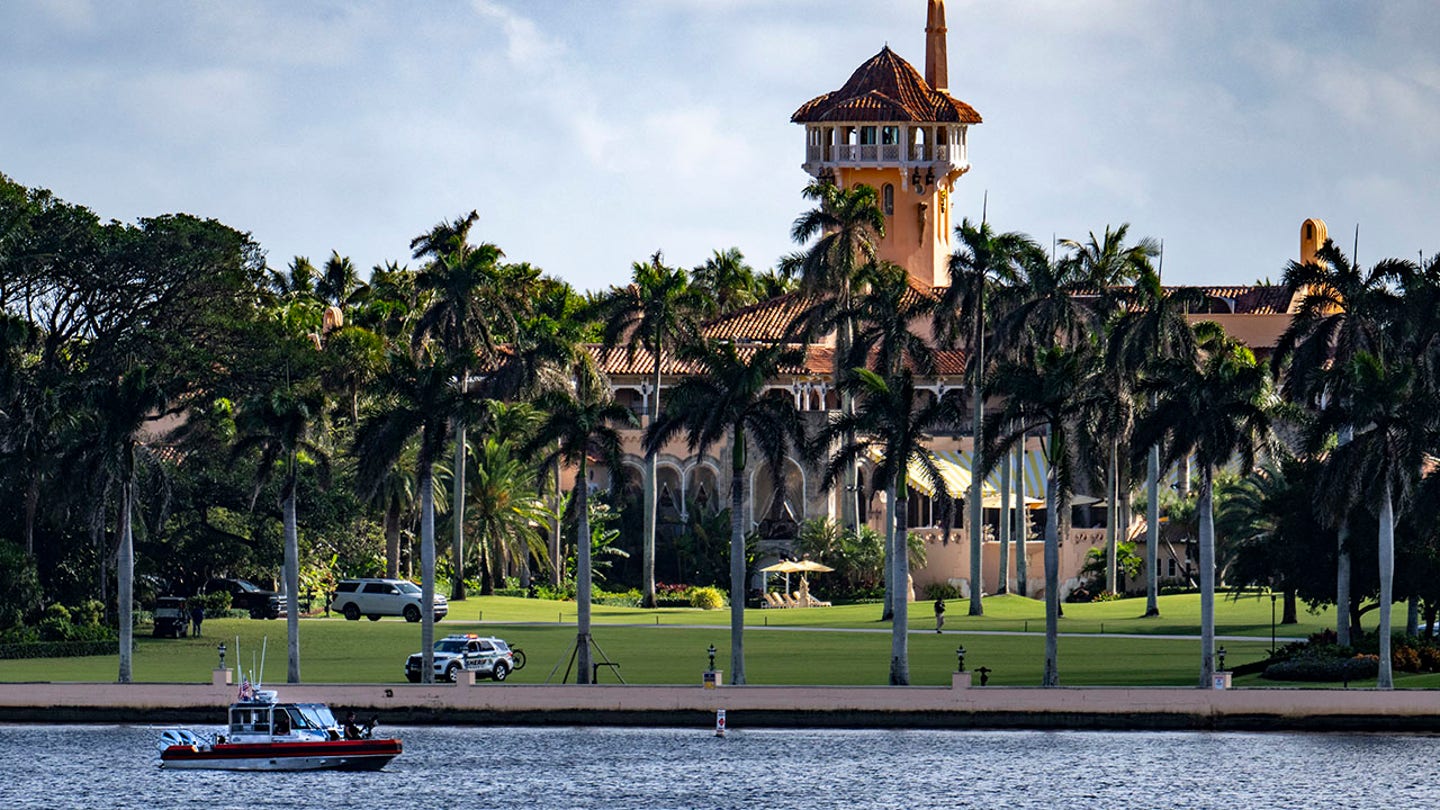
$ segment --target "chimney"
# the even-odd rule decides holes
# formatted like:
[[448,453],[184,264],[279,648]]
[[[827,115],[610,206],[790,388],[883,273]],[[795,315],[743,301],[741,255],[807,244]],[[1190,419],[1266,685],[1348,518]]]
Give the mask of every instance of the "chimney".
[[928,0],[926,35],[926,58],[925,79],[936,91],[948,91],[948,62],[946,38],[947,29],[945,21],[944,0]]

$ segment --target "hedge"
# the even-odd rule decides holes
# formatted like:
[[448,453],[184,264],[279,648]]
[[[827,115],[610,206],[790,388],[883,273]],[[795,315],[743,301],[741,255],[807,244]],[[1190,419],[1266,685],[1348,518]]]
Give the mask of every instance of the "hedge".
[[33,642],[0,644],[0,659],[15,659],[94,656],[115,654],[118,649],[118,642],[114,640],[105,641],[83,641]]

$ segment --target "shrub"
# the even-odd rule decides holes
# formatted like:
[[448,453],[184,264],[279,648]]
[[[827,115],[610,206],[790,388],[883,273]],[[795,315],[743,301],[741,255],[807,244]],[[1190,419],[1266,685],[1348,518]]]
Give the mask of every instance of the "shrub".
[[1440,649],[1432,645],[1425,645],[1417,649],[1418,656],[1420,661],[1421,671],[1428,672],[1435,672],[1440,671]]
[[1411,646],[1399,645],[1393,648],[1391,654],[1393,670],[1404,672],[1421,672],[1421,660],[1417,650]]
[[1379,669],[1379,658],[1374,655],[1358,655],[1346,658],[1301,657],[1272,664],[1262,673],[1262,677],[1271,680],[1315,682],[1326,682],[1356,680],[1376,677]]
[[926,599],[932,601],[936,599],[953,600],[960,600],[964,598],[959,587],[945,582],[938,582],[927,585],[925,589]]
[[690,605],[704,610],[713,610],[722,608],[725,604],[725,599],[721,591],[713,586],[692,588],[690,595]]

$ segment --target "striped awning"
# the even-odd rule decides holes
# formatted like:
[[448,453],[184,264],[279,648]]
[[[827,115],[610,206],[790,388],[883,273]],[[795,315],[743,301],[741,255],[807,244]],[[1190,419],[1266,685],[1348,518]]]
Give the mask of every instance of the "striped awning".
[[[972,480],[969,469],[943,457],[942,454],[932,453],[932,458],[943,482],[952,497],[961,497],[969,490]],[[936,491],[929,476],[919,461],[912,458],[907,467],[907,481],[910,487],[927,497],[933,497]],[[871,449],[871,459],[878,462],[882,454],[878,449]]]
[[[1022,466],[1025,482],[1026,504],[1027,508],[1043,508],[1047,470],[1043,454],[1039,449],[1026,452]],[[982,485],[982,506],[989,508],[997,508],[1001,507],[1000,491],[1001,471],[998,465],[986,478]],[[969,480],[972,465],[972,453],[968,451],[935,451],[937,457],[962,469]]]

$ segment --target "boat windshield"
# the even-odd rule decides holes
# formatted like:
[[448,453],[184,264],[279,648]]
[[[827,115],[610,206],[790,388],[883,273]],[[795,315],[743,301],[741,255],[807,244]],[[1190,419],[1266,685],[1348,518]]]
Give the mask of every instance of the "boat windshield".
[[306,720],[305,727],[320,729],[327,729],[336,727],[336,721],[330,709],[324,704],[298,704],[296,707]]

